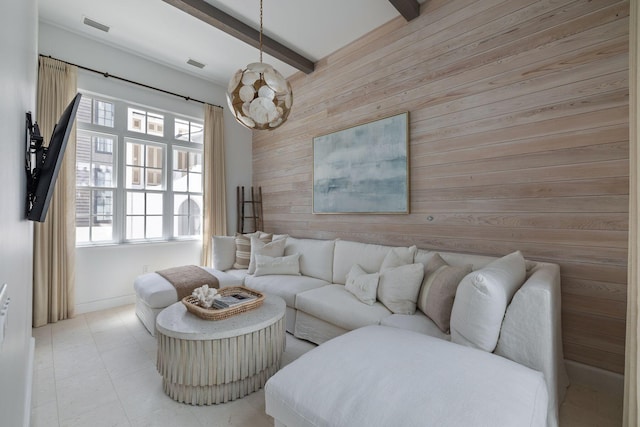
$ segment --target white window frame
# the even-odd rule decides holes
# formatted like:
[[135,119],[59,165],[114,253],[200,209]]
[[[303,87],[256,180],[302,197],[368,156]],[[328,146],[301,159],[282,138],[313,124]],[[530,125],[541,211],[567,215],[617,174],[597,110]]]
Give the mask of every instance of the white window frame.
[[[77,131],[85,131],[95,134],[105,134],[114,135],[113,151],[116,158],[113,179],[117,182],[113,189],[113,220],[112,229],[113,239],[109,241],[100,241],[76,242],[76,246],[97,246],[152,242],[166,242],[180,240],[200,240],[202,236],[202,227],[199,235],[177,236],[177,229],[174,233],[174,223],[173,160],[174,148],[199,153],[203,156],[203,143],[185,141],[176,139],[174,129],[175,119],[192,122],[204,125],[203,119],[141,105],[129,101],[81,90],[83,94],[96,100],[114,103],[114,127],[109,127],[77,121]],[[163,194],[163,217],[162,237],[154,238],[128,239],[126,227],[127,218],[126,199],[128,191],[148,193],[154,193],[158,192]],[[147,145],[162,146],[164,151],[162,170],[163,189],[155,189],[144,188],[136,189],[126,188],[126,146],[127,142],[139,142]],[[129,108],[140,110],[152,115],[160,115],[164,117],[163,131],[164,137],[128,130],[129,117],[128,112]],[[185,194],[202,197],[202,192],[177,191],[176,194]],[[83,186],[78,188],[100,191],[101,187]]]

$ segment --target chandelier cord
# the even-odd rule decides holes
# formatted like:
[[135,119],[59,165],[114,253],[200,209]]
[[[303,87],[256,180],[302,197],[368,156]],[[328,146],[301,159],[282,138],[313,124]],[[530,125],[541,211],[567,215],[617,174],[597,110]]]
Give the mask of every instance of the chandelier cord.
[[260,63],[264,62],[263,61],[262,59],[263,39],[263,0],[260,0],[260,34],[259,43],[260,59]]

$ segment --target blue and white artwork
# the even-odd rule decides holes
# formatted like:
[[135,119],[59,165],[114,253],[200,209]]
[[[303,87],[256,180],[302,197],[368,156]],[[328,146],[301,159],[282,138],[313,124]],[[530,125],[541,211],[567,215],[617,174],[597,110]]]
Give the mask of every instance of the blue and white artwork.
[[313,212],[318,214],[327,213],[409,213],[408,140],[408,112],[314,138],[313,145],[314,158],[313,181]]

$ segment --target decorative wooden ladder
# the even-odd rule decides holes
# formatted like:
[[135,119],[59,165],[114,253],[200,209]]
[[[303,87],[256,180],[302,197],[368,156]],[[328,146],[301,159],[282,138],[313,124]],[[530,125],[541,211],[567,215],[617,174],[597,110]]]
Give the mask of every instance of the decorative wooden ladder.
[[[250,199],[245,199],[245,186],[237,186],[237,232],[242,233],[248,233],[263,230],[262,194],[261,187],[258,187],[257,192],[254,191],[253,185],[250,190]],[[250,220],[253,226],[253,231],[245,227],[245,221]],[[245,207],[249,205],[248,209]]]

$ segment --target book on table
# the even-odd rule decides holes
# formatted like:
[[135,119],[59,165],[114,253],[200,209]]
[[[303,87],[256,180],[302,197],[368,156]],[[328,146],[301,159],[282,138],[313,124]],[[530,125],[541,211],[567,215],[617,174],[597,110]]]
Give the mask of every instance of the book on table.
[[219,309],[229,308],[245,303],[255,300],[257,297],[253,295],[246,293],[242,292],[238,292],[215,299],[213,306]]

